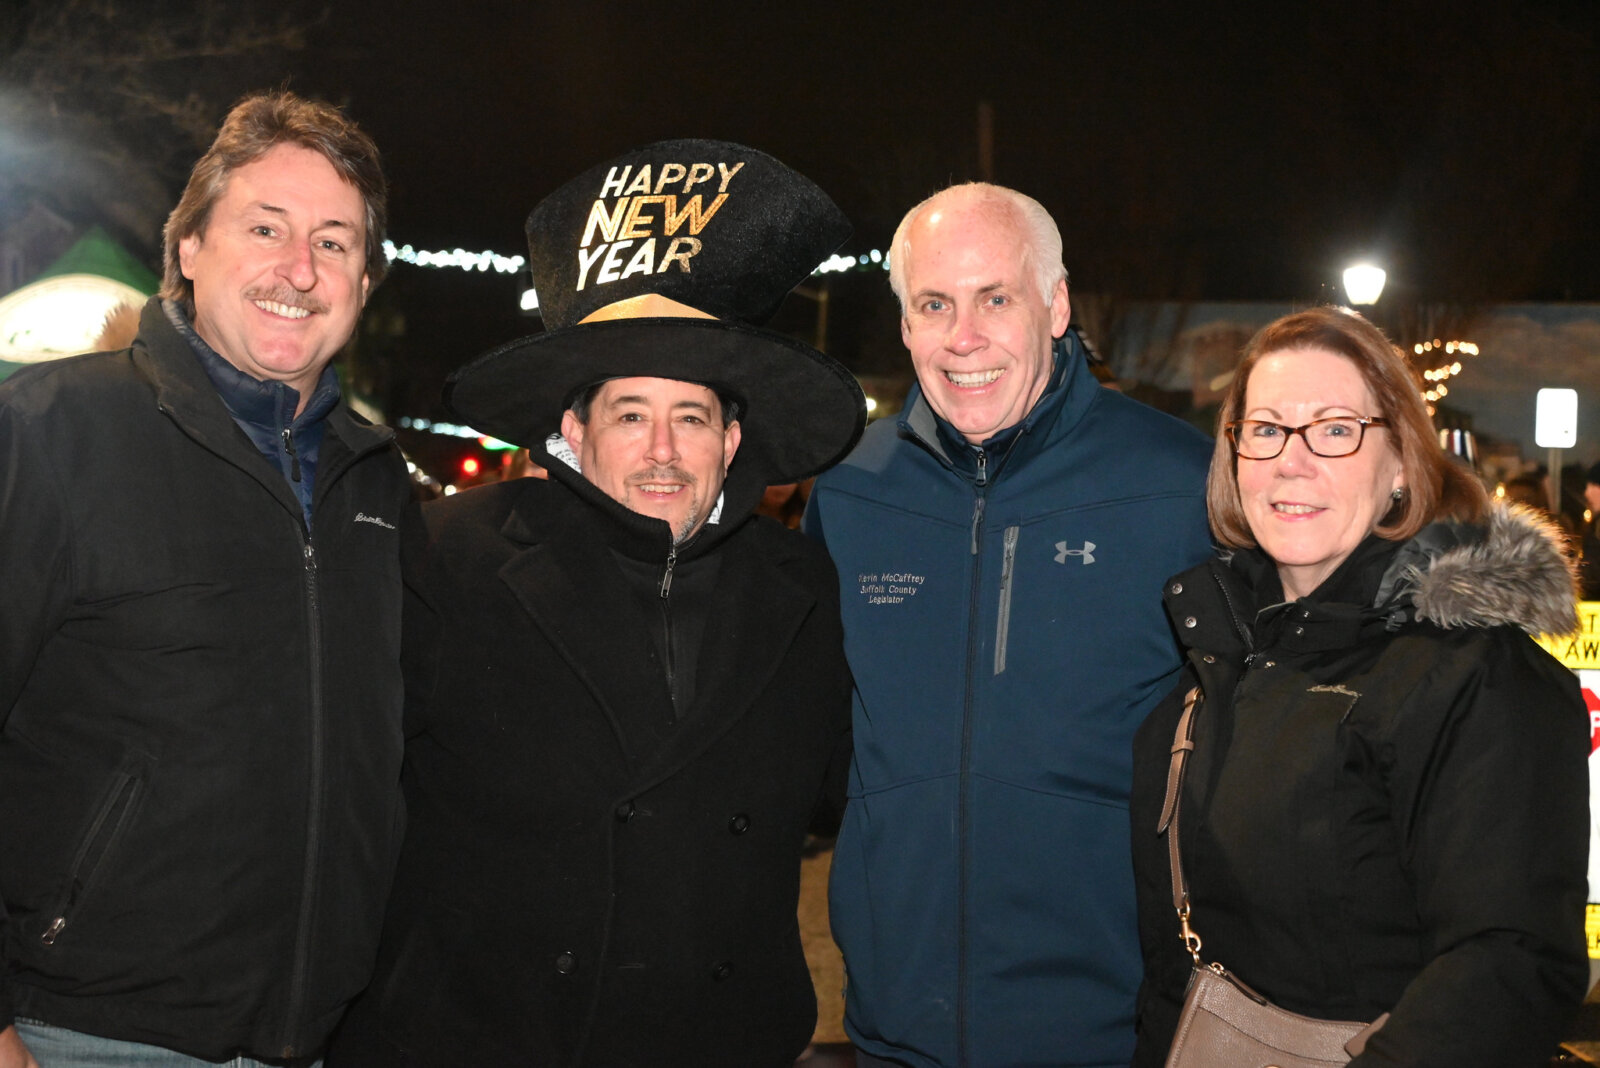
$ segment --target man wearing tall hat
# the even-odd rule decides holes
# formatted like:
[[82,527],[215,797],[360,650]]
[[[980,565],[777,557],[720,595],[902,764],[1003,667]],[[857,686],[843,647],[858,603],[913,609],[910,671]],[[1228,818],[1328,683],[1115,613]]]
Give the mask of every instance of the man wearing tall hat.
[[446,399],[476,429],[531,448],[552,479],[495,484],[439,502],[426,513],[427,541],[408,550],[407,834],[373,987],[350,1016],[329,1060],[331,1065],[789,1066],[814,1028],[815,1002],[795,923],[803,838],[819,815],[838,817],[851,720],[834,569],[819,546],[752,512],[767,484],[796,481],[837,461],[859,437],[865,416],[861,390],[842,367],[796,340],[756,327],[849,233],[840,212],[811,182],[757,151],[717,141],[662,142],[595,167],[545,199],[527,220],[532,266],[547,332],[493,350],[453,375]]

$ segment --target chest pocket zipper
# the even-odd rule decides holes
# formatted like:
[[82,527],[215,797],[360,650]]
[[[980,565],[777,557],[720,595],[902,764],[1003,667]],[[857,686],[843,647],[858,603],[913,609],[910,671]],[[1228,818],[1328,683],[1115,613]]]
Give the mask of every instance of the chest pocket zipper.
[[1016,551],[1020,530],[1019,526],[1010,526],[1005,529],[1003,537],[1002,570],[1000,579],[998,613],[994,655],[993,674],[998,675],[1005,671],[1007,658]]
[[130,772],[120,772],[115,775],[109,788],[74,856],[67,881],[52,911],[53,919],[38,938],[44,946],[53,946],[85,899],[104,863],[129,821],[142,786],[141,780]]

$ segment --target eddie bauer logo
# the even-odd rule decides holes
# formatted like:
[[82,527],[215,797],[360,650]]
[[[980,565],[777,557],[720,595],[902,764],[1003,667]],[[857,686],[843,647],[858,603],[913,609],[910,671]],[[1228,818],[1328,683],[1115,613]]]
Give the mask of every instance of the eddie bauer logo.
[[1056,543],[1055,547],[1058,551],[1054,558],[1056,563],[1065,564],[1068,556],[1080,556],[1082,564],[1087,565],[1096,562],[1093,553],[1096,547],[1095,543],[1084,541],[1082,549],[1069,549],[1067,541],[1061,541]]
[[[577,254],[579,267],[576,291],[584,290],[597,263],[593,280],[596,285],[619,281],[635,274],[663,273],[674,264],[686,274],[691,270],[689,260],[701,251],[702,243],[698,236],[728,199],[728,186],[745,165],[743,161],[730,165],[723,163],[663,163],[653,177],[651,164],[642,165],[635,173],[631,165],[611,168],[591,208]],[[707,207],[702,198],[709,192],[690,192],[716,179],[716,194]],[[623,263],[624,253],[637,244],[630,257]],[[607,196],[619,197],[608,207]],[[603,240],[591,248],[597,235]],[[678,235],[687,226],[688,236]]]
[[379,517],[369,515],[359,511],[354,518],[354,522],[362,522],[374,524],[386,529],[392,530],[396,529],[395,525],[386,521]]

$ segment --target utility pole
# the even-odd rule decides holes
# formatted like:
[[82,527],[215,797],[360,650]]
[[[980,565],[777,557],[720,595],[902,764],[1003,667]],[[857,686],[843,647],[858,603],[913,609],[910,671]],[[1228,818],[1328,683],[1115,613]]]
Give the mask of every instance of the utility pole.
[[994,115],[992,105],[986,100],[979,100],[977,107],[977,128],[978,172],[982,181],[992,183],[994,179],[993,134]]

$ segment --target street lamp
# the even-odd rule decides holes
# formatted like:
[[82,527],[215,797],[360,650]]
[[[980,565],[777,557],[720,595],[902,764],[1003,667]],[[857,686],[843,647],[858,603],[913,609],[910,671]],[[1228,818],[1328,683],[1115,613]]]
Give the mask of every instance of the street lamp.
[[1381,295],[1386,279],[1386,272],[1381,268],[1368,264],[1358,264],[1348,268],[1342,273],[1347,295],[1352,305],[1361,306],[1375,305]]

